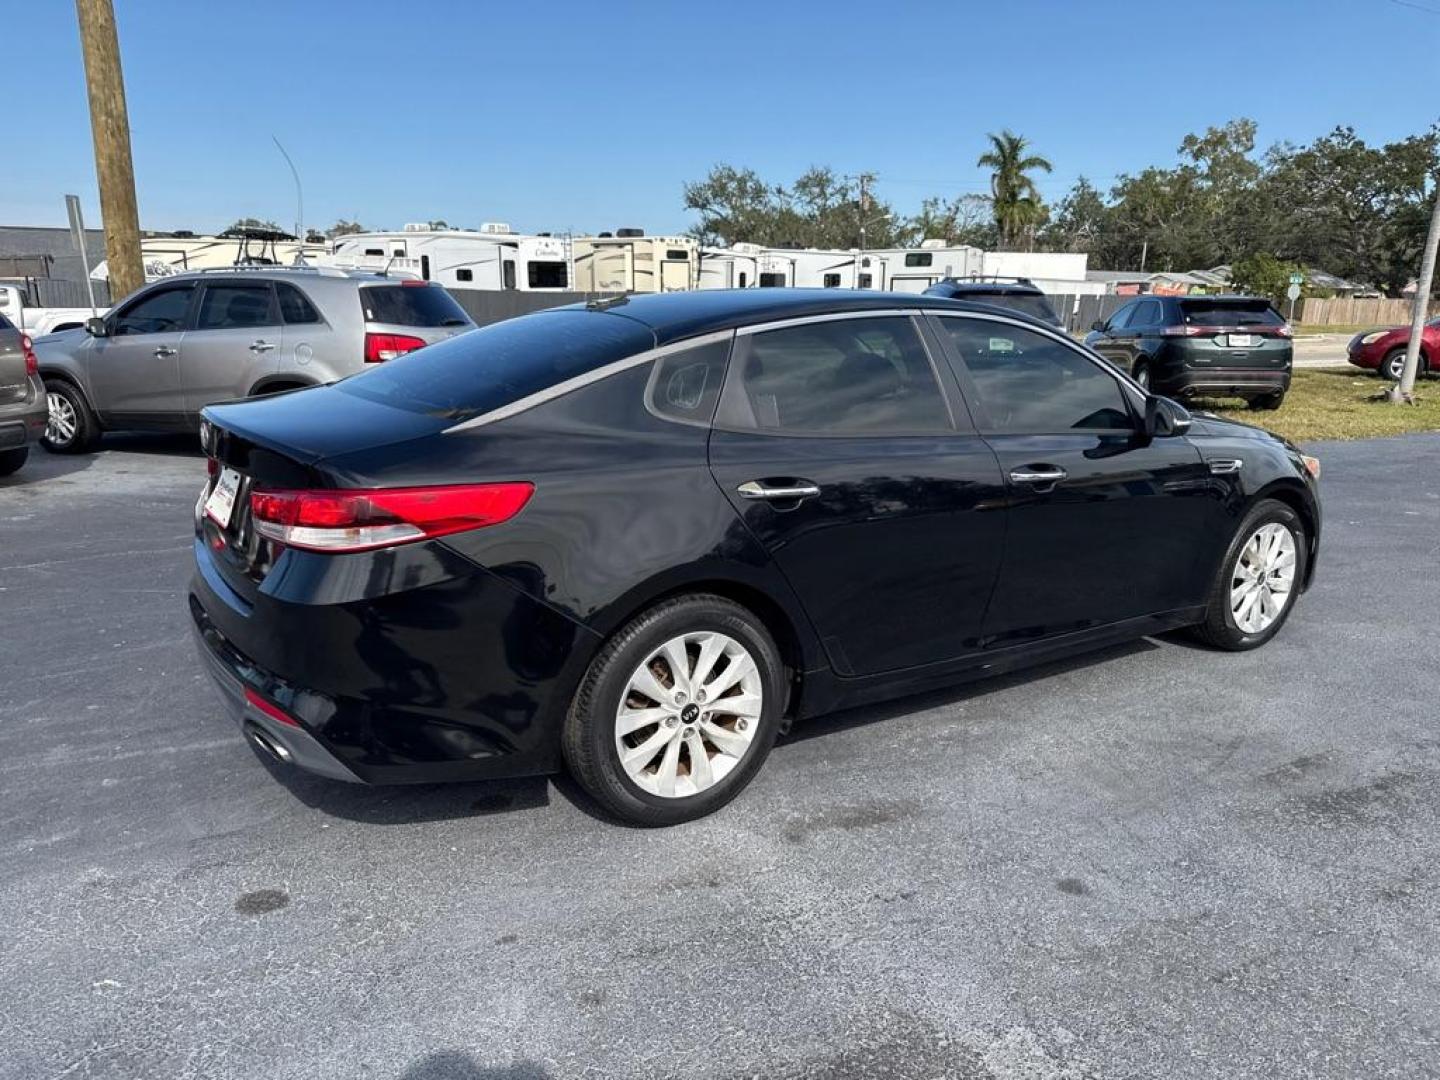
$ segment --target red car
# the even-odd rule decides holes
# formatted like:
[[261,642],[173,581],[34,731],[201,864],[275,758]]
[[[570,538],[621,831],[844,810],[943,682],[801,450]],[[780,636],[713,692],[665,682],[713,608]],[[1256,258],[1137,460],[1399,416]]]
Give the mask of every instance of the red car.
[[[1358,334],[1351,340],[1347,348],[1349,362],[1358,367],[1377,371],[1385,380],[1398,381],[1401,377],[1410,331],[1409,325],[1399,327],[1369,331]],[[1440,317],[1425,322],[1422,338],[1418,374],[1424,374],[1440,361]]]

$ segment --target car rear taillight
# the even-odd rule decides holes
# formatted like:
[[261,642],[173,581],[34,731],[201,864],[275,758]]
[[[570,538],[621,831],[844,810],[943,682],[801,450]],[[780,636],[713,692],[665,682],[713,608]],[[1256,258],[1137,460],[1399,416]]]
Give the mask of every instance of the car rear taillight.
[[535,486],[527,481],[498,483],[410,488],[353,490],[255,490],[250,498],[252,520],[258,533],[283,545],[321,552],[354,552],[397,545],[497,524],[514,517],[530,499]]
[[411,335],[367,332],[364,341],[364,362],[369,363],[383,362],[420,348],[427,344],[426,340]]
[[1293,329],[1289,324],[1274,327],[1272,332],[1276,335],[1282,337],[1289,338],[1293,337]]
[[38,359],[33,349],[32,339],[27,334],[22,334],[20,338],[27,376],[33,376],[39,374]]

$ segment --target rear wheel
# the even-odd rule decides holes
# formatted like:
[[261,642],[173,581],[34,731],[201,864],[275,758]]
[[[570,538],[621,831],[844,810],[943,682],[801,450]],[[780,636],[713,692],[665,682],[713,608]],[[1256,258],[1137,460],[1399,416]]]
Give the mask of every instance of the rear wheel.
[[1289,505],[1269,498],[1258,503],[1245,518],[1226,552],[1209,595],[1205,620],[1194,628],[1197,637],[1211,645],[1232,652],[1259,647],[1272,638],[1288,618],[1296,596],[1305,579],[1308,551],[1303,525],[1298,515]]
[[62,380],[52,380],[45,383],[49,411],[46,430],[40,442],[46,449],[58,453],[83,453],[93,449],[100,436],[100,429],[98,421],[80,392],[73,384]]
[[783,666],[773,640],[758,619],[745,608],[715,595],[697,594],[669,600],[634,618],[603,647],[581,683],[564,726],[562,744],[567,764],[578,781],[606,810],[627,821],[650,826],[677,824],[713,812],[740,792],[759,769],[777,736],[782,706]]
[[0,452],[0,476],[8,476],[20,469],[27,460],[29,453],[29,447],[21,447]]
[[1279,408],[1283,402],[1285,394],[1282,392],[1249,399],[1248,404],[1250,409],[1264,411],[1275,410]]

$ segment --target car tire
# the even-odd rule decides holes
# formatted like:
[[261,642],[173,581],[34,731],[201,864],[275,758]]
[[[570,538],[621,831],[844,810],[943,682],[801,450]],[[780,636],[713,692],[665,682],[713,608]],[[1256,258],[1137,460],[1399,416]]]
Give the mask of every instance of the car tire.
[[[573,777],[607,812],[624,821],[648,827],[673,825],[712,813],[735,797],[760,769],[780,729],[785,684],[784,666],[774,641],[756,615],[732,601],[711,594],[691,594],[667,600],[635,617],[608,640],[592,662],[575,695],[562,732],[562,752]],[[671,657],[689,666],[678,689]],[[716,706],[727,701],[736,702],[733,713]]]
[[1260,411],[1272,411],[1280,408],[1286,395],[1282,392],[1249,399],[1248,403],[1249,409]]
[[77,454],[92,451],[100,438],[100,427],[97,419],[80,391],[68,381],[57,379],[46,381],[45,385],[50,411],[50,418],[40,443],[51,452],[65,454]]
[[8,476],[16,472],[25,464],[29,454],[29,447],[21,447],[0,452],[0,477]]
[[[1241,651],[1256,648],[1268,642],[1287,621],[1306,577],[1309,551],[1304,526],[1295,510],[1281,501],[1266,498],[1255,505],[1245,516],[1223,557],[1207,598],[1206,618],[1192,629],[1196,637],[1210,646],[1229,651]],[[1281,593],[1269,587],[1283,582],[1282,570],[1286,553],[1290,556],[1288,587]],[[1278,609],[1266,619],[1264,605],[1279,596]],[[1276,536],[1279,548],[1272,553],[1267,544]],[[1261,596],[1255,584],[1265,585],[1269,596]],[[1282,532],[1289,537],[1288,544],[1278,536]],[[1249,593],[1257,595],[1246,607]],[[1261,604],[1258,613],[1253,605]]]
[[1148,392],[1151,390],[1151,380],[1150,369],[1148,361],[1141,359],[1134,364],[1131,375],[1134,381],[1144,390]]
[[[1392,350],[1386,354],[1377,370],[1377,374],[1386,381],[1397,382],[1402,378],[1406,354],[1406,349],[1402,347]],[[1417,374],[1423,373],[1424,367],[1423,358],[1417,362]]]

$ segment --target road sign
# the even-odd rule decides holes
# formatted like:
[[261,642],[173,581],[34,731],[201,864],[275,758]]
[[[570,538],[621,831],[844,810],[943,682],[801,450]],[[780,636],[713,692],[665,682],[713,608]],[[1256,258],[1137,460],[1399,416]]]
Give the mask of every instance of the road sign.
[[1287,290],[1286,296],[1293,301],[1299,298],[1301,291],[1300,283],[1292,281]]
[[1299,273],[1292,273],[1289,277],[1289,282],[1293,285],[1299,285],[1303,283],[1304,279],[1303,275]]

